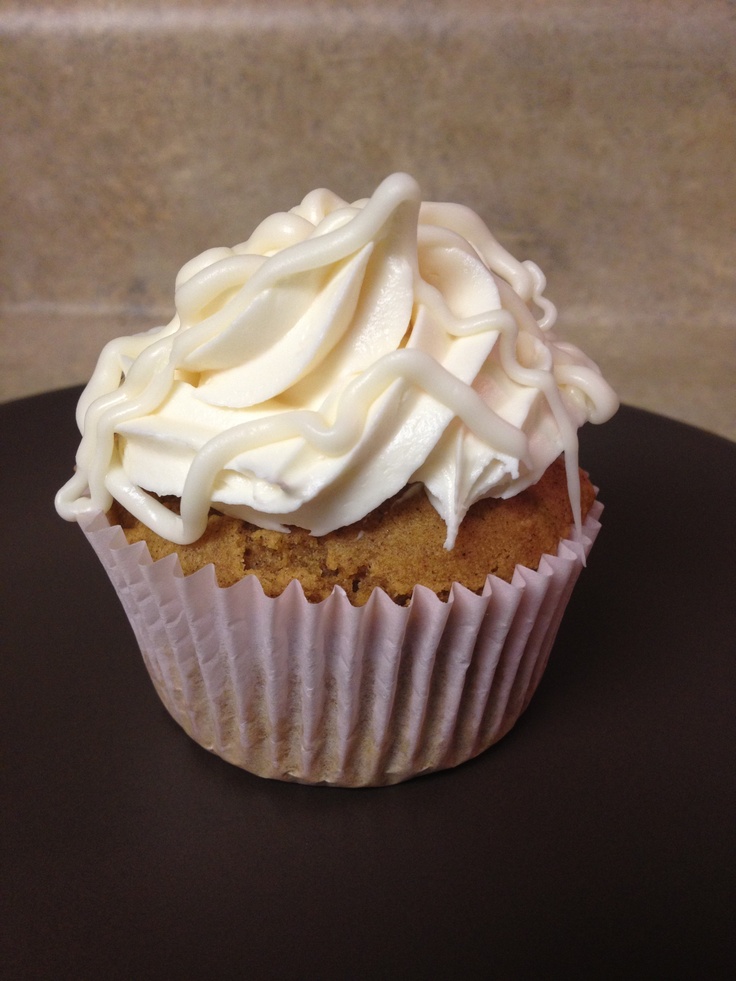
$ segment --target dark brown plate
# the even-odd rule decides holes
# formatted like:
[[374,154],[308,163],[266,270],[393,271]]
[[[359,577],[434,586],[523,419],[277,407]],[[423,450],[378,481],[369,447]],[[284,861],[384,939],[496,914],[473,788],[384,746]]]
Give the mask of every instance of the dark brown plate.
[[3,583],[0,669],[3,816],[0,974],[9,978],[463,978],[618,977],[721,977],[736,965],[734,862],[736,855],[736,573],[736,444],[649,413],[624,407],[609,425],[584,429],[582,460],[601,489],[604,527],[563,622],[545,679],[525,716],[508,737],[477,760],[450,771],[387,789],[344,791],[268,782],[233,768],[193,744],[168,717],[150,684],[122,610],[80,531],[55,516],[53,494],[70,473],[78,438],[73,424],[77,388],[0,406]]

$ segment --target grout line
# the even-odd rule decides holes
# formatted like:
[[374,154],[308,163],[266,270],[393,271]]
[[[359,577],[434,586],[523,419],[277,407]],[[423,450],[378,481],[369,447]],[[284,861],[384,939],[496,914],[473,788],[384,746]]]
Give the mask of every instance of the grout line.
[[[202,6],[194,9],[97,9],[84,6],[63,10],[51,7],[0,12],[0,35],[37,34],[63,34],[84,35],[110,33],[185,33],[251,31],[280,31],[284,33],[300,33],[311,27],[354,30],[361,25],[403,32],[417,30],[417,16],[415,8],[397,9],[391,5],[370,3],[345,10],[336,9],[328,3],[300,3],[293,0],[274,0],[268,4],[244,2],[235,7]],[[438,29],[467,20],[460,11],[433,5],[424,20],[426,26]]]
[[35,300],[24,301],[24,302],[0,304],[0,319],[21,316],[47,315],[52,316],[85,316],[94,317],[105,316],[126,318],[131,317],[150,317],[163,318],[168,322],[173,315],[173,307],[121,304],[98,304]]

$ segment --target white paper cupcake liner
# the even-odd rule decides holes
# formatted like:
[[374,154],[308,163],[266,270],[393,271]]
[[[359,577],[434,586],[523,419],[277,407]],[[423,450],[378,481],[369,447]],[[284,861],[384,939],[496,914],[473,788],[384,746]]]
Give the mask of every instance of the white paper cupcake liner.
[[170,714],[196,742],[232,763],[266,778],[345,786],[385,785],[453,766],[474,757],[508,732],[527,706],[541,678],[570,593],[599,530],[600,503],[596,502],[584,523],[582,544],[565,539],[554,556],[543,556],[538,571],[517,567],[511,584],[490,575],[480,596],[455,583],[446,602],[424,587],[416,586],[410,606],[398,607],[379,589],[363,607],[354,607],[339,587],[320,604],[307,601],[299,584],[293,581],[279,598],[266,597],[255,575],[226,588],[218,587],[212,565],[186,578],[175,555],[154,563],[144,542],[129,546],[122,531],[99,512],[79,522],[115,586],[135,634],[154,685]]

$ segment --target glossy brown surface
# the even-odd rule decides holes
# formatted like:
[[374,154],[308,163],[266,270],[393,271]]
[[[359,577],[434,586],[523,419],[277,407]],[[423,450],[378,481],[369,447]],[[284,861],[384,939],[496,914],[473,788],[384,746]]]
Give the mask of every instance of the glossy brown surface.
[[3,797],[1,975],[10,978],[353,978],[726,977],[736,961],[734,859],[736,638],[733,487],[736,476],[736,445],[646,412],[624,408],[610,424],[583,431],[583,458],[606,503],[601,534],[566,615],[545,677],[524,718],[499,745],[461,768],[387,789],[344,791],[268,782],[238,770],[197,747],[173,723],[157,700],[120,607],[79,529],[57,518],[52,495],[69,474],[77,442],[72,413],[78,389],[0,406],[3,572],[0,674]]

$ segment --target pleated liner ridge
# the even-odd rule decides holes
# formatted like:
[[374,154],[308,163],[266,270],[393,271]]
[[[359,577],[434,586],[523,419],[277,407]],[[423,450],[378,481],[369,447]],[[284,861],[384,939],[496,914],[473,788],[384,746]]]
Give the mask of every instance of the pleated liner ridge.
[[584,525],[582,544],[565,539],[554,556],[543,556],[538,571],[517,567],[511,584],[490,575],[480,596],[455,583],[446,602],[421,585],[416,587],[409,607],[397,607],[382,590],[375,590],[365,607],[354,607],[339,587],[321,603],[309,603],[296,580],[276,599],[265,596],[257,578],[252,575],[227,588],[218,587],[212,565],[186,578],[175,555],[154,563],[144,542],[128,546],[123,531],[98,512],[80,522],[116,589],[134,631],[153,683],[170,714],[195,741],[228,761],[262,777],[351,787],[392,784],[426,772],[452,767],[479,754],[509,731],[530,701],[542,675],[572,588],[599,530],[600,503],[596,502]]

